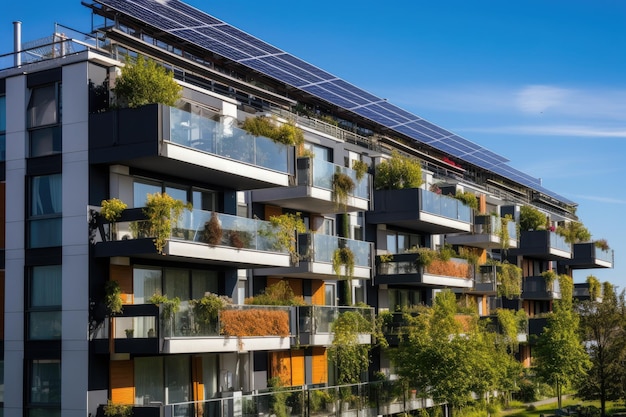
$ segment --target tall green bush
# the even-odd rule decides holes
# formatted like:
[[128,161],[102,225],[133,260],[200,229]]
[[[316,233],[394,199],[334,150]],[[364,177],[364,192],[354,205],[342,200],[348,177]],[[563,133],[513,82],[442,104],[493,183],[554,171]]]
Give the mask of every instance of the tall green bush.
[[148,104],[161,103],[172,107],[181,96],[182,87],[174,80],[173,72],[167,70],[162,66],[158,65],[154,60],[148,59],[139,54],[136,58],[126,57],[125,65],[121,70],[121,74],[116,80],[114,91],[116,95],[117,103],[118,107],[126,107],[133,108],[142,106]]

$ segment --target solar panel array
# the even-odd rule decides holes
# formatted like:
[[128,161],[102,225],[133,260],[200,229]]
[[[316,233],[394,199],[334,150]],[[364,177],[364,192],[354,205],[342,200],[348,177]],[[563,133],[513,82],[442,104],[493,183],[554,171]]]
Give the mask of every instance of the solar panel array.
[[389,128],[459,159],[496,173],[566,203],[574,203],[542,187],[539,180],[506,165],[507,159],[449,131],[433,124],[320,69],[178,0],[94,0],[97,2],[206,50],[213,52],[342,108]]

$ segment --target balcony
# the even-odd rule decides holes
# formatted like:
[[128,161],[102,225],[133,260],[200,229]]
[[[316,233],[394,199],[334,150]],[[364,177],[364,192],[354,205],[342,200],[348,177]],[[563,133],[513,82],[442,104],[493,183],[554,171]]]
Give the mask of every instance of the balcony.
[[[120,220],[113,226],[103,223],[101,218],[97,216],[95,251],[95,257],[132,256],[147,259],[153,259],[183,262],[194,262],[242,269],[268,267],[288,267],[291,263],[287,249],[279,248],[272,232],[272,225],[268,222],[236,216],[199,210],[185,211],[172,229],[170,236],[163,249],[162,253],[158,253],[154,243],[154,237],[149,235],[148,223],[141,209],[130,209],[124,211]],[[209,238],[205,229],[214,214],[220,225],[219,235]]]
[[567,265],[572,269],[583,269],[606,268],[612,268],[614,259],[614,251],[611,249],[604,250],[596,246],[595,242],[587,242],[585,243],[575,243],[573,246],[573,256],[571,260],[566,260],[561,262],[562,264]]
[[[529,324],[529,335],[533,336],[537,336],[541,335],[548,324],[548,319],[546,314],[543,315],[529,318],[528,322]],[[538,339],[535,337],[531,337],[530,340],[531,344]]]
[[387,262],[381,262],[379,257],[377,264],[377,274],[375,278],[375,284],[410,285],[439,287],[462,288],[472,288],[474,284],[473,277],[474,273],[472,265],[468,264],[467,260],[458,258],[452,258],[448,261],[444,261],[436,259],[429,266],[423,266],[418,263],[418,253],[405,253],[403,254],[394,254],[392,260]]
[[574,288],[573,295],[574,299],[581,301],[586,300],[590,300],[598,302],[602,302],[602,295],[596,296],[592,299],[590,292],[590,284],[587,282],[583,283],[578,283],[574,284]]
[[[159,308],[153,304],[145,305],[124,305],[122,313],[107,320],[95,331],[92,338],[95,352],[99,354],[120,353],[143,354],[155,354],[159,353]],[[112,344],[110,340],[111,335],[113,338]]]
[[367,213],[366,223],[391,225],[425,233],[439,234],[448,233],[471,232],[471,209],[458,200],[418,188],[413,189],[389,190],[378,190],[374,192],[374,210]]
[[553,283],[547,283],[545,278],[541,275],[537,276],[531,276],[523,278],[522,291],[522,299],[541,300],[552,300],[561,298],[560,289],[558,279],[554,279]]
[[[446,242],[450,244],[469,246],[486,249],[498,249],[504,247],[513,248],[517,248],[517,224],[513,221],[506,221],[506,231],[503,233],[502,229],[503,225],[503,219],[499,217],[490,215],[476,215],[474,219],[471,233],[450,235],[446,235]],[[502,238],[506,238],[506,242],[502,242]]]
[[[288,188],[272,188],[252,191],[252,201],[271,204],[304,212],[325,213],[364,211],[370,210],[372,183],[371,176],[367,173],[358,181],[355,170],[314,158],[297,158],[296,184]],[[337,200],[333,186],[333,178],[336,173],[342,173],[348,175],[355,185],[353,192],[349,193],[345,205]]]
[[298,336],[297,343],[302,346],[329,346],[333,341],[332,324],[339,315],[348,312],[355,312],[360,314],[366,318],[369,327],[362,329],[358,336],[360,344],[371,344],[371,335],[374,328],[374,308],[345,307],[327,306],[296,306],[298,327],[296,333]]
[[214,184],[228,184],[231,188],[241,190],[281,186],[288,186],[295,172],[295,147],[275,143],[269,138],[252,136],[231,124],[216,121],[207,115],[199,115],[183,110],[158,104],[129,109],[119,109],[89,115],[89,161],[93,164],[120,164],[134,168],[154,171],[195,181],[199,178],[208,178]]
[[466,293],[471,293],[489,295],[497,295],[498,288],[497,279],[497,274],[499,270],[497,265],[489,264],[478,266],[478,273],[475,275],[473,288]]
[[[519,343],[524,343],[528,342],[529,338],[529,320],[525,318],[524,320],[518,319],[517,326],[518,328],[516,342]],[[504,330],[496,314],[488,316],[481,316],[480,319],[488,321],[487,328],[489,331],[494,332],[499,334],[503,334]]]
[[213,323],[203,323],[196,319],[191,308],[182,306],[181,311],[177,313],[170,320],[162,320],[162,353],[170,354],[181,353],[228,352],[240,352],[270,350],[282,350],[291,348],[290,337],[292,333],[291,307],[278,306],[233,305],[218,312],[218,318]]
[[572,259],[572,249],[570,244],[566,242],[563,237],[554,232],[546,230],[536,230],[534,231],[522,231],[520,235],[520,241],[517,249],[510,249],[509,253],[514,256],[520,255],[535,258],[547,260],[555,260],[560,261]]
[[341,266],[341,273],[342,277],[338,277],[333,268],[333,254],[340,248],[349,248],[354,256],[354,272],[351,278],[358,279],[371,279],[372,269],[373,243],[315,233],[298,234],[298,251],[299,261],[294,265],[287,268],[265,268],[255,271],[255,275],[278,275],[284,277],[337,280],[344,276],[345,268]]

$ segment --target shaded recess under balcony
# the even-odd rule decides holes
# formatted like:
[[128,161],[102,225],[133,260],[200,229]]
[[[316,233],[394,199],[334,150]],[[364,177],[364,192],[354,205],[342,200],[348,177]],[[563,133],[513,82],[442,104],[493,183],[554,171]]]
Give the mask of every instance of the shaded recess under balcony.
[[[371,175],[365,174],[359,181],[356,176],[356,172],[352,169],[318,159],[305,157],[297,159],[296,184],[288,188],[271,188],[252,191],[252,202],[269,203],[286,208],[307,212],[324,213],[363,211],[370,210],[372,184]],[[342,173],[348,175],[355,184],[354,192],[349,193],[345,205],[337,201],[333,189],[333,178],[336,173]]]
[[538,300],[552,300],[561,298],[560,288],[558,279],[554,279],[554,281],[550,283],[546,282],[546,279],[540,275],[538,276],[523,277],[522,292],[521,296],[523,299]]
[[158,253],[154,243],[154,238],[149,236],[146,217],[141,209],[129,209],[124,211],[119,221],[112,226],[102,222],[99,216],[95,228],[95,242],[94,253],[96,257],[130,256],[147,259],[202,263],[220,266],[244,268],[283,267],[291,265],[290,255],[286,249],[278,247],[270,222],[219,213],[215,213],[220,224],[220,236],[215,237],[215,241],[208,242],[205,231],[205,226],[210,220],[213,213],[201,210],[185,211],[176,225],[172,229],[170,237],[166,242],[163,253]]
[[604,250],[596,246],[595,242],[588,242],[584,243],[577,243],[573,244],[573,257],[569,260],[561,261],[562,264],[567,265],[572,269],[583,269],[606,268],[612,268],[614,259],[614,251],[611,249]]
[[511,221],[506,222],[506,232],[502,234],[502,219],[496,216],[488,215],[476,215],[473,222],[470,233],[447,235],[446,242],[453,245],[463,245],[486,249],[497,249],[502,248],[503,244],[500,238],[508,236],[507,241],[503,243],[509,248],[516,248],[518,244],[517,241],[517,227],[515,222]]
[[522,231],[520,234],[520,239],[518,247],[509,250],[509,254],[515,256],[519,255],[548,260],[556,260],[560,261],[564,260],[571,259],[572,255],[571,245],[565,241],[563,237],[554,232],[547,230],[537,230],[533,231]]
[[426,233],[438,234],[443,233],[468,232],[471,230],[471,209],[459,200],[419,188],[390,190],[375,190],[374,195],[374,209],[366,214],[366,222],[372,224],[386,224]]
[[419,255],[416,253],[405,253],[403,254],[394,254],[392,260],[387,262],[380,262],[380,256],[377,261],[377,273],[375,280],[375,285],[386,284],[393,284],[458,288],[472,288],[474,284],[474,267],[467,262],[467,260],[458,258],[452,258],[447,261],[435,260],[428,266],[423,266],[418,263]]
[[[534,336],[538,336],[542,334],[544,330],[548,323],[548,319],[545,314],[539,317],[530,317],[528,321],[529,325],[529,335]],[[536,344],[537,338],[530,337],[531,344]]]
[[253,136],[234,126],[180,109],[159,104],[151,104],[139,108],[110,110],[106,112],[91,114],[89,118],[89,160],[91,164],[117,164],[157,172],[191,180],[217,184],[225,184],[234,189],[246,190],[265,187],[288,186],[295,173],[295,147],[276,143],[269,138]]
[[284,268],[265,268],[254,271],[255,275],[267,276],[274,275],[285,277],[335,280],[344,278],[345,267],[341,266],[339,278],[333,268],[333,256],[336,250],[343,248],[349,248],[354,256],[354,272],[351,278],[358,279],[371,279],[373,260],[373,243],[317,233],[304,233],[297,236],[298,255],[298,262],[294,265]]

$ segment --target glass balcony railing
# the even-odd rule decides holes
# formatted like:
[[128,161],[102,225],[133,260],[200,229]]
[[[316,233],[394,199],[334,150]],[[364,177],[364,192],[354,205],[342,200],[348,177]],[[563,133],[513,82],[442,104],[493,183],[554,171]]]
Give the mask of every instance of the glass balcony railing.
[[348,307],[326,306],[297,306],[299,331],[302,332],[309,332],[312,334],[327,334],[331,333],[332,327],[332,323],[342,314],[346,312],[352,312],[360,314],[365,320],[357,322],[363,324],[363,329],[358,330],[359,333],[371,333],[373,329],[374,319],[374,312],[373,308],[367,307]]
[[[279,253],[287,253],[289,249],[279,246],[274,229],[270,222],[220,213],[193,209],[189,211],[184,211],[178,220],[172,227],[170,239],[204,243],[215,246],[220,246]],[[150,238],[150,224],[148,220],[121,221],[113,225],[110,231],[106,231],[103,240],[125,240],[143,238]]]
[[350,249],[354,255],[355,266],[360,267],[370,267],[372,263],[372,243],[363,241],[354,240],[333,236],[314,233],[298,234],[298,248],[301,259],[306,261],[332,263],[335,250],[342,247],[346,247]]
[[321,188],[331,190],[333,189],[333,176],[337,173],[343,173],[349,176],[356,186],[350,195],[359,198],[366,199],[370,199],[370,174],[365,174],[359,181],[356,176],[356,172],[353,169],[344,167],[336,164],[319,159],[311,158],[311,168],[304,169],[297,174],[301,185],[307,185]]
[[550,247],[554,249],[561,250],[566,252],[571,253],[572,249],[570,244],[566,242],[564,237],[560,235],[555,232],[550,231]]
[[213,318],[194,314],[194,308],[186,301],[181,303],[179,311],[170,318],[162,318],[162,335],[167,338],[176,337],[252,337],[271,336],[288,337],[290,333],[290,306],[283,306],[233,305],[219,311],[217,317]]
[[471,220],[471,208],[465,205],[460,201],[456,199],[438,194],[430,191],[421,189],[420,191],[421,197],[421,210],[425,212],[469,223]]
[[[490,215],[480,215],[475,217],[474,232],[481,234],[499,234],[502,226],[503,219],[499,217]],[[513,240],[517,240],[517,224],[513,221],[507,221],[506,226],[508,233],[509,238]]]
[[293,173],[289,162],[290,154],[288,145],[277,143],[266,137],[250,135],[244,130],[237,127],[233,124],[214,120],[207,114],[202,113],[198,114],[193,112],[169,106],[170,127],[169,140],[174,143],[230,159],[284,173]]
[[452,258],[446,261],[436,259],[432,261],[430,265],[424,267],[417,262],[418,254],[403,254],[393,255],[393,260],[385,262],[380,262],[378,266],[378,275],[404,275],[419,274],[423,273],[427,274],[467,279],[473,278],[474,274],[473,266],[468,263],[467,260],[459,258]]
[[613,252],[611,249],[607,250],[603,250],[599,248],[595,247],[595,253],[596,259],[603,261],[612,263],[613,261]]

